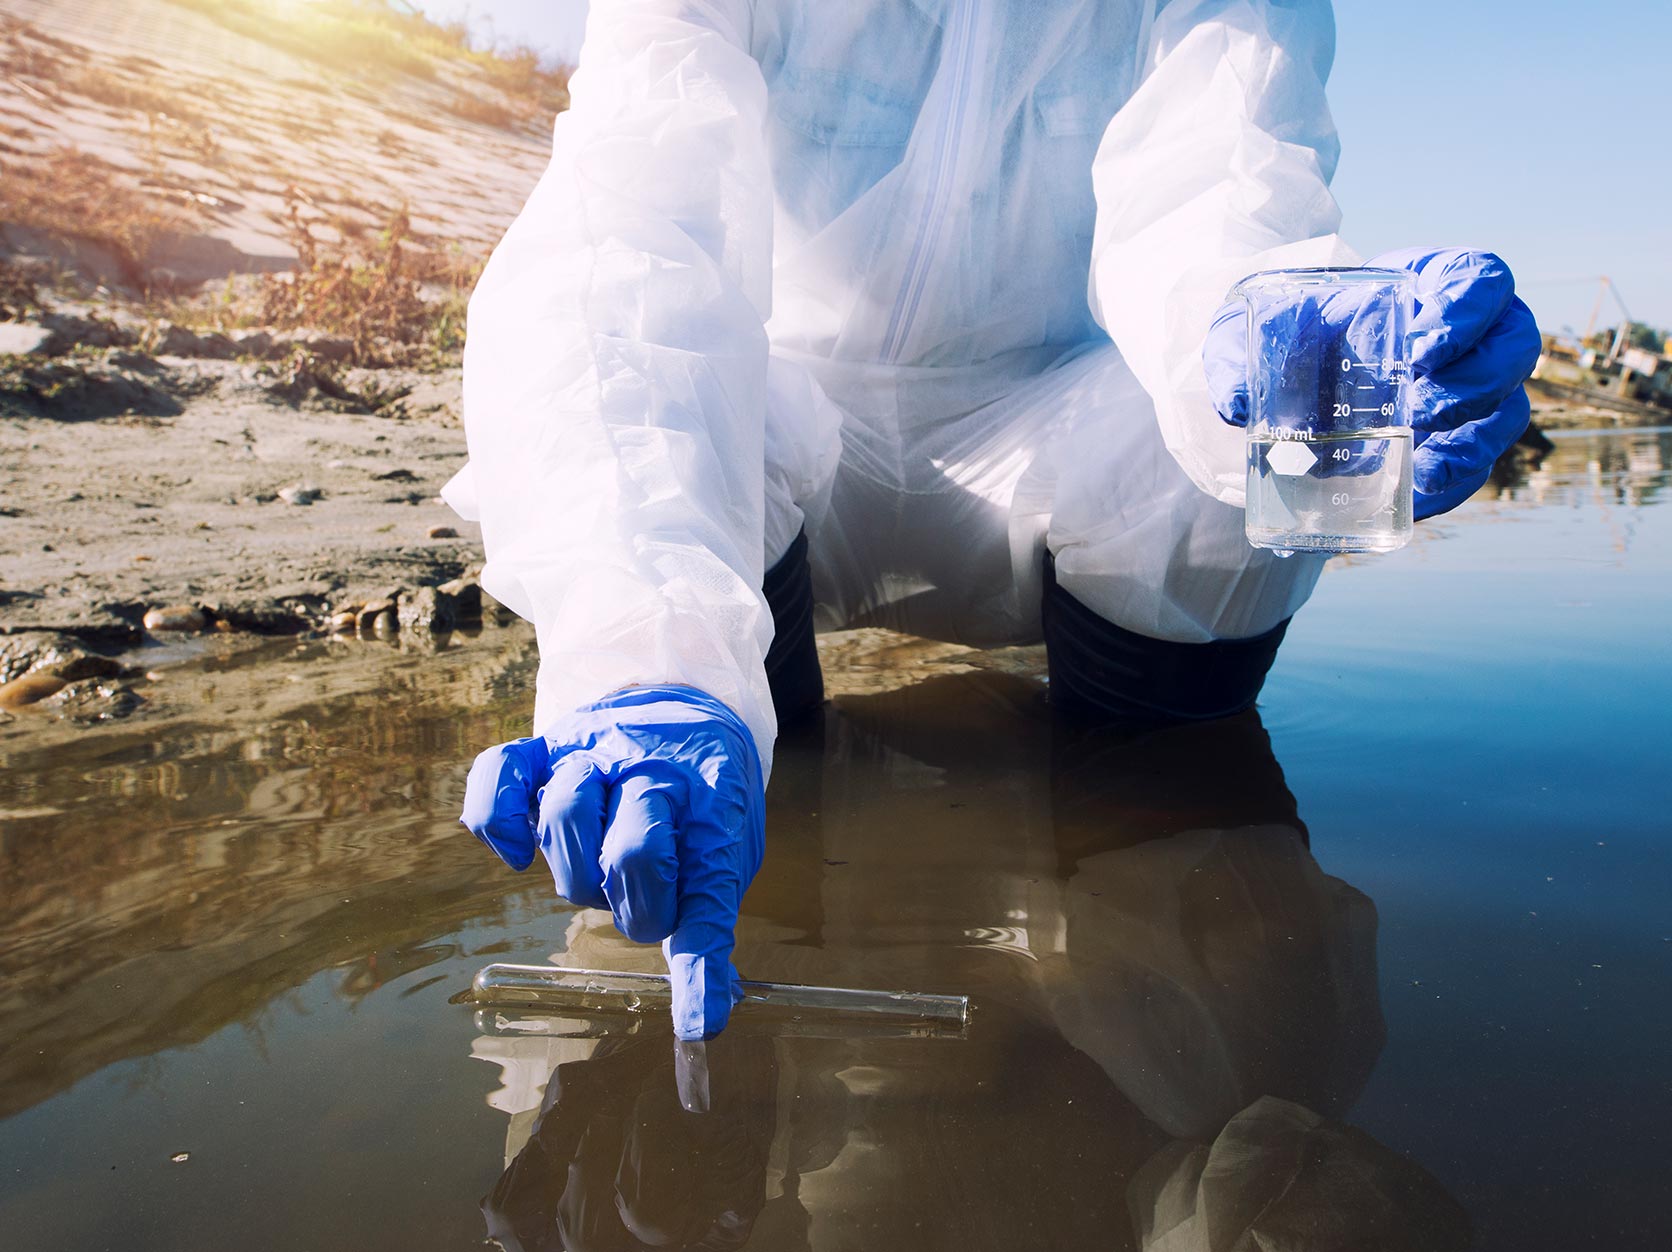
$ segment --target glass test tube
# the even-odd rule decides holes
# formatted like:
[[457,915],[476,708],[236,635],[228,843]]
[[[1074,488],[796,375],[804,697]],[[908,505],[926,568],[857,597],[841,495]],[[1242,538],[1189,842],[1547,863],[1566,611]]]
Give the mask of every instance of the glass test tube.
[[[852,1022],[856,1026],[885,1022],[909,1031],[914,1027],[926,1034],[962,1032],[968,1020],[968,997],[822,987],[743,981],[744,1000],[734,1010],[755,1020]],[[585,1012],[638,1012],[669,1007],[672,993],[667,975],[617,972],[495,963],[482,968],[473,979],[471,1000],[478,1005]]]

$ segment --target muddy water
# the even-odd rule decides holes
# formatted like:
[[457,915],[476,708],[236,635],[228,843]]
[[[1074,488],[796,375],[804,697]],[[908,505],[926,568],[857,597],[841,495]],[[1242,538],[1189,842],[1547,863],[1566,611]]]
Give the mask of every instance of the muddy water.
[[[963,1040],[729,1033],[698,1058],[678,1056],[660,1020],[543,1020],[449,1005],[479,965],[496,959],[655,968],[596,915],[555,905],[540,875],[508,873],[453,821],[470,753],[521,728],[534,654],[521,632],[491,632],[431,656],[288,646],[257,663],[194,659],[163,669],[149,718],[91,731],[21,717],[0,731],[0,1225],[6,1246],[77,1249],[303,1248],[573,1247],[1229,1249],[1249,1224],[1275,1248],[1672,1246],[1662,1167],[1672,1143],[1666,1038],[1672,1037],[1672,847],[1664,748],[1672,721],[1672,434],[1576,432],[1536,471],[1512,475],[1400,556],[1334,568],[1292,630],[1257,716],[1139,737],[1082,732],[1052,721],[1033,652],[980,656],[857,640],[828,654],[836,696],[820,722],[784,739],[769,801],[769,859],[747,902],[737,958],[750,977],[969,993],[977,1008]],[[707,1112],[687,1111],[694,1074],[706,1081]]]

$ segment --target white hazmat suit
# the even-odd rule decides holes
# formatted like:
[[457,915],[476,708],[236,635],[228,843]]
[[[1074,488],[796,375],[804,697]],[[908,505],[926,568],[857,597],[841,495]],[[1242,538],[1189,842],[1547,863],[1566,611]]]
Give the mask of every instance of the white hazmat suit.
[[1215,416],[1201,373],[1202,338],[1230,285],[1253,270],[1357,261],[1336,236],[1339,213],[1328,187],[1338,149],[1323,90],[1334,44],[1328,0],[593,0],[569,110],[556,121],[552,163],[489,263],[471,303],[464,392],[470,460],[445,497],[484,528],[486,590],[536,625],[542,656],[534,728],[624,685],[677,682],[702,688],[741,714],[769,766],[776,727],[763,662],[774,628],[761,594],[763,574],[806,528],[822,628],[867,622],[979,645],[1038,638],[1044,549],[1066,591],[1109,622],[1144,636],[1187,643],[1260,635],[1293,614],[1317,580],[1320,558],[1275,559],[1242,538],[1243,435]]

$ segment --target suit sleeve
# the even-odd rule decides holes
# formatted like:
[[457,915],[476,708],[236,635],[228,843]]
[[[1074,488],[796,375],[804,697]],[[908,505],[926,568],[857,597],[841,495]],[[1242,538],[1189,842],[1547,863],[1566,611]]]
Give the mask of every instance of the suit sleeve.
[[776,730],[763,665],[773,626],[762,597],[765,392],[772,239],[772,196],[764,137],[766,93],[759,67],[749,54],[750,13],[743,0],[594,0],[571,92],[572,106],[555,124],[553,158],[522,212],[495,251],[471,299],[465,357],[465,419],[471,462],[445,492],[450,503],[481,522],[486,553],[483,587],[536,626],[541,656],[535,717],[537,733],[566,711],[628,685],[676,682],[696,686],[731,706],[750,727],[767,765]]
[[1329,187],[1339,148],[1324,89],[1334,49],[1334,18],[1326,0],[1175,0],[1160,7],[1145,44],[1137,89],[1107,128],[1093,164],[1097,211],[1089,292],[1092,309],[1152,399],[1168,450],[1199,488],[1230,504],[1244,504],[1245,456],[1243,433],[1220,422],[1208,397],[1200,355],[1211,319],[1233,285],[1249,273],[1272,268],[1351,264],[1359,259],[1338,237],[1340,213]]

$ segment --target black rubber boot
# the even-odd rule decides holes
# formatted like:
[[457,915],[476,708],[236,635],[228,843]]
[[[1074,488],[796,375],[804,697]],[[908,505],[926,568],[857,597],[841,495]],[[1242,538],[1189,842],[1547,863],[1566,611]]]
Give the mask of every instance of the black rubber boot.
[[1056,580],[1053,559],[1046,553],[1043,629],[1047,646],[1050,698],[1053,707],[1067,714],[1092,721],[1147,725],[1206,720],[1234,715],[1254,705],[1288,627],[1288,620],[1253,638],[1190,644],[1149,638],[1107,622],[1067,592]]
[[822,673],[816,649],[813,619],[814,605],[807,539],[803,530],[765,577],[763,591],[774,618],[774,637],[765,662],[775,712],[781,728],[819,708],[823,701]]

